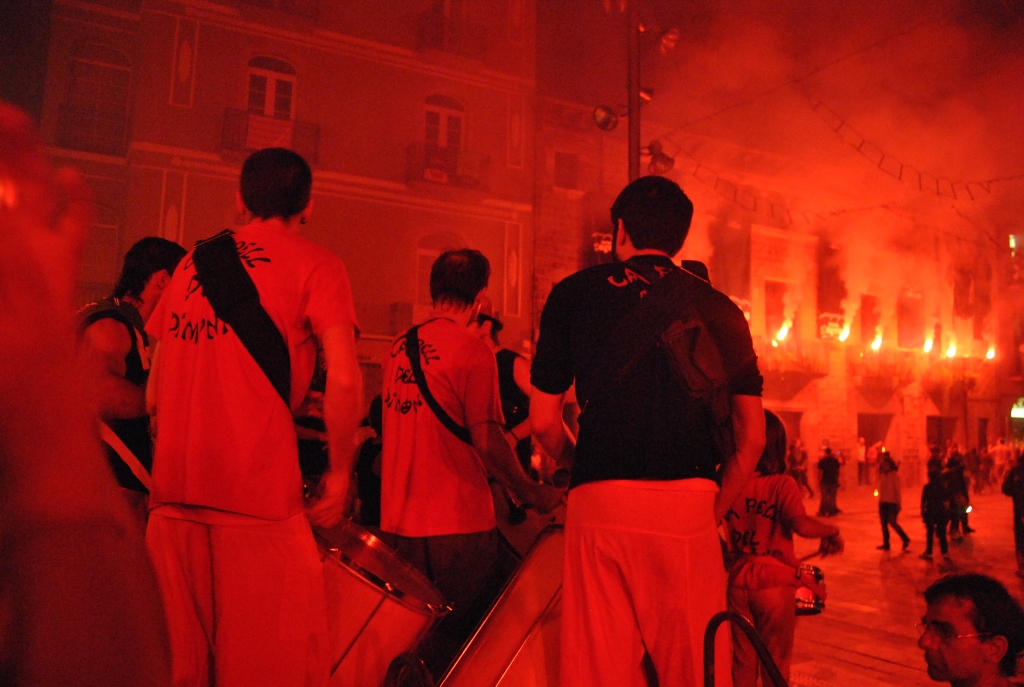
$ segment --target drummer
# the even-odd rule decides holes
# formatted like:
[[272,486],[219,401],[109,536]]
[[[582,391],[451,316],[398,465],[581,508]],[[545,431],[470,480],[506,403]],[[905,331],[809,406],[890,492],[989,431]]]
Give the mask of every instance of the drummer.
[[480,251],[464,249],[444,252],[431,267],[430,286],[433,308],[427,319],[415,328],[422,378],[416,373],[408,355],[408,332],[394,340],[384,366],[381,524],[385,539],[401,556],[421,570],[447,599],[453,609],[420,651],[430,671],[439,677],[493,599],[498,551],[498,539],[492,495],[487,482],[489,473],[522,502],[547,513],[563,500],[558,489],[532,481],[521,468],[504,430],[495,357],[488,346],[466,328],[477,317],[490,275],[490,263]]
[[[765,411],[766,429],[766,444],[753,478],[724,517],[732,561],[727,596],[729,609],[751,619],[784,677],[788,682],[795,627],[795,591],[797,586],[808,586],[823,598],[824,593],[810,575],[799,571],[800,563],[794,552],[793,533],[809,538],[821,537],[821,554],[839,553],[844,549],[838,528],[807,515],[796,480],[785,473],[786,433],[781,420],[773,412]],[[755,684],[759,661],[746,635],[733,625],[733,684],[737,687]],[[771,683],[767,673],[762,673],[762,684]]]
[[[353,437],[359,420],[360,374],[355,349],[356,317],[347,274],[340,257],[297,235],[310,216],[312,173],[306,161],[292,151],[273,147],[253,153],[242,166],[238,204],[251,220],[229,236],[227,255],[200,278],[193,251],[176,271],[146,329],[158,342],[147,392],[148,405],[157,415],[153,483],[147,541],[163,596],[171,639],[174,685],[202,685],[214,674],[217,683],[254,686],[326,685],[330,669],[326,648],[327,621],[322,568],[309,523],[329,526],[342,517],[350,481]],[[332,455],[317,500],[305,513],[293,412],[307,395],[319,341],[324,349],[327,373],[322,409]],[[233,317],[229,328],[211,303],[218,283],[235,292],[256,291],[263,318],[253,316],[245,328],[245,317]],[[255,356],[261,347],[244,344],[239,331],[262,334],[255,342],[280,336],[290,380],[276,386]],[[240,261],[239,247],[250,259]]]

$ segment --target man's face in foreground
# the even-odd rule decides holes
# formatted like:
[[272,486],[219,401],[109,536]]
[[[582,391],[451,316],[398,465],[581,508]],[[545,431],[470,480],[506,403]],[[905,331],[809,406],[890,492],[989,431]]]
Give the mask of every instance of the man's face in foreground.
[[979,636],[972,619],[975,608],[972,601],[951,596],[939,598],[936,603],[930,604],[919,628],[923,632],[917,644],[925,651],[928,676],[934,680],[968,685],[973,684],[982,676],[999,674],[999,653],[986,645],[989,635]]

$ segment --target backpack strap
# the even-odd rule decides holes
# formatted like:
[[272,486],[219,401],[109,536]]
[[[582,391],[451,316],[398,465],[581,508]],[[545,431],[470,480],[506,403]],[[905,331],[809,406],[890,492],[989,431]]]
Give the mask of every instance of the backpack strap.
[[406,353],[418,388],[425,402],[440,422],[461,441],[472,446],[472,440],[470,432],[467,428],[460,425],[444,410],[430,391],[427,385],[420,358],[420,342],[417,331],[420,327],[418,325],[409,329],[406,335],[405,342]]
[[227,230],[197,244],[193,256],[197,279],[202,287],[203,294],[210,303],[217,317],[229,325],[266,376],[285,404],[290,408],[291,371],[289,350],[283,336],[260,302],[259,293],[251,277],[241,261],[233,233]]
[[630,266],[652,283],[647,293],[627,314],[618,321],[605,340],[604,347],[609,357],[608,364],[603,366],[594,385],[594,390],[583,409],[604,397],[624,379],[635,364],[647,353],[661,342],[662,334],[685,313],[696,315],[693,301],[701,287],[711,288],[702,279],[685,270],[674,270],[660,278],[654,270],[649,270],[647,266],[629,262]]

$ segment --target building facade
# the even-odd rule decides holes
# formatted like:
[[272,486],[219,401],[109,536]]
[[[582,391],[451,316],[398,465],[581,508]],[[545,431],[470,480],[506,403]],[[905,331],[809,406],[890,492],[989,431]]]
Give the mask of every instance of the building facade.
[[428,280],[431,261],[446,247],[473,247],[485,252],[493,267],[489,295],[506,323],[506,336],[513,345],[530,338],[533,228],[534,11],[525,0],[340,3],[311,0],[143,0],[56,0],[51,18],[46,94],[41,117],[42,133],[57,161],[78,167],[92,184],[99,209],[81,275],[82,302],[108,293],[126,248],[142,236],[157,235],[188,245],[243,221],[235,200],[240,163],[253,150],[274,145],[294,149],[314,168],[313,213],[304,234],[339,254],[348,265],[362,330],[359,346],[369,395],[380,387],[379,360],[390,339],[426,311],[430,304]]

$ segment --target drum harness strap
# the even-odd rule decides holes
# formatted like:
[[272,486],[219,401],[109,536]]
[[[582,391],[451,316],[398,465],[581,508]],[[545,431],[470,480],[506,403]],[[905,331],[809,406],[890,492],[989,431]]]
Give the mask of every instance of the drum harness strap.
[[405,344],[406,353],[418,388],[425,401],[440,422],[461,441],[472,446],[472,440],[470,432],[467,428],[460,425],[445,411],[430,391],[424,375],[420,358],[420,341],[418,337],[418,331],[420,324],[409,329],[406,335]]
[[192,255],[197,279],[216,316],[232,328],[239,339],[266,376],[285,404],[290,409],[291,372],[289,351],[283,336],[260,301],[259,293],[250,275],[242,263],[233,234],[229,229],[197,243]]

